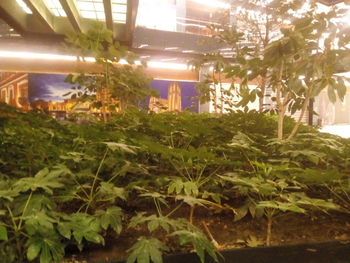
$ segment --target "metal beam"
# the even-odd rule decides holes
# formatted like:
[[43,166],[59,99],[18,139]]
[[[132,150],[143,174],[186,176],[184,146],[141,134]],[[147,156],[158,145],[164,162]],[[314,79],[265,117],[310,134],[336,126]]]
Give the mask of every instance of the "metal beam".
[[37,17],[37,18],[46,29],[49,33],[55,33],[54,22],[54,17],[50,11],[46,6],[43,1],[44,0],[24,0],[24,1],[31,10],[32,11],[34,16]]
[[67,15],[68,19],[70,22],[73,28],[76,32],[82,32],[85,30],[82,28],[82,24],[78,9],[77,9],[73,0],[59,0],[62,6],[62,7]]
[[112,5],[111,0],[103,0],[105,14],[106,22],[107,29],[111,30],[113,33],[113,22]]
[[18,5],[17,1],[11,0],[0,0],[0,17],[9,25],[13,28],[19,33],[24,36],[39,34],[52,33],[47,31],[47,28],[39,21],[37,17],[27,13]]
[[139,0],[128,0],[127,3],[127,16],[126,20],[127,30],[127,38],[128,46],[131,47],[132,47],[133,41],[133,37],[135,29],[137,13],[138,11]]

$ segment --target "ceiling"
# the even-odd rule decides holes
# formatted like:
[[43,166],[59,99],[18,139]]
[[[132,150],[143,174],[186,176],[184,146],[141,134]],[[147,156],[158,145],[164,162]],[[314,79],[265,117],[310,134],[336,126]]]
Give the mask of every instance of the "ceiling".
[[[128,47],[144,59],[181,63],[186,63],[190,60],[203,54],[219,50],[229,50],[227,56],[232,56],[230,48],[213,39],[207,26],[217,23],[231,24],[234,19],[230,10],[232,0],[0,0],[0,49],[11,50],[19,50],[23,49],[51,53],[62,53],[66,52],[62,45],[65,35],[69,32],[86,32],[95,23],[101,23],[112,32],[115,39]],[[321,0],[327,4],[334,4],[340,0]]]

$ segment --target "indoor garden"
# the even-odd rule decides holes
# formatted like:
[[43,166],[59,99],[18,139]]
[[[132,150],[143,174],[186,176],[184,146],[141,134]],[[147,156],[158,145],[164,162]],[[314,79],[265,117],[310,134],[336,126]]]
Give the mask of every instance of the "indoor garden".
[[[332,102],[343,100],[349,87],[344,72],[344,59],[349,58],[350,35],[349,27],[345,27],[347,11],[335,6],[321,12],[316,3],[304,1],[269,1],[251,0],[241,2],[237,14],[237,26],[211,25],[212,38],[230,47],[233,52],[232,58],[223,57],[219,50],[192,61],[190,66],[194,71],[207,67],[208,73],[196,86],[198,103],[210,103],[215,108],[213,113],[190,112],[194,105],[183,111],[170,110],[170,98],[167,106],[154,99],[157,111],[149,108],[151,98],[158,98],[160,93],[150,87],[151,77],[144,72],[147,63],[139,60],[128,48],[113,39],[113,33],[98,23],[85,33],[67,34],[66,47],[82,63],[92,57],[94,66],[92,70],[81,69],[67,76],[65,81],[73,87],[64,96],[74,109],[87,104],[90,110],[71,112],[63,119],[50,117],[39,102],[28,110],[22,110],[0,102],[0,261],[8,263],[17,262],[120,262],[134,263],[191,262],[261,262],[236,259],[229,260],[225,251],[249,248],[332,242],[346,244],[350,239],[350,140],[330,134],[320,132],[317,125],[304,125],[303,118],[308,114],[318,115],[310,105],[319,94],[325,91]],[[271,107],[265,107],[265,96],[270,93]],[[257,101],[258,109],[250,109],[249,104]],[[253,89],[248,86],[255,79],[259,84]],[[229,80],[229,89],[222,86],[223,80]],[[339,262],[328,259],[306,262]],[[173,253],[183,257],[171,260]],[[317,249],[310,248],[310,253],[315,253]]]

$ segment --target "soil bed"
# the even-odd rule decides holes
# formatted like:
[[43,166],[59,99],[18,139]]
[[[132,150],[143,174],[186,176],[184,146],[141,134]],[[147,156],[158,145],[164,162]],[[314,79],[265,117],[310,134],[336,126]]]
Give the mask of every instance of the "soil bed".
[[[193,223],[207,233],[202,224],[206,224],[211,234],[219,245],[218,247],[226,259],[226,262],[237,262],[241,263],[248,262],[264,262],[268,263],[275,262],[303,262],[318,263],[323,262],[327,263],[334,262],[341,263],[350,262],[350,246],[348,242],[350,239],[350,217],[343,214],[337,214],[327,215],[323,214],[305,215],[286,214],[276,218],[273,224],[272,231],[271,247],[265,247],[266,231],[266,219],[253,220],[249,218],[234,222],[232,215],[226,214],[213,214],[208,217],[208,213],[198,211],[195,219]],[[132,230],[126,230],[117,238],[109,237],[105,247],[92,247],[86,248],[84,252],[77,256],[72,256],[76,260],[90,263],[105,262],[123,262],[127,257],[127,249],[130,248],[140,235],[144,235],[145,229],[140,228],[138,231]],[[181,255],[181,262],[199,262],[197,256],[189,251],[180,250],[177,246],[168,245],[171,249],[170,254],[176,254]],[[179,256],[167,256],[165,262],[180,262]]]

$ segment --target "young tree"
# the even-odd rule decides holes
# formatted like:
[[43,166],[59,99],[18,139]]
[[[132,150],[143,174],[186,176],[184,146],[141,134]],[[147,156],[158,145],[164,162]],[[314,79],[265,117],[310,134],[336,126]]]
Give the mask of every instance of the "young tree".
[[[331,101],[336,101],[336,93],[341,100],[345,96],[346,89],[343,79],[336,75],[338,62],[344,56],[349,55],[349,37],[341,28],[340,17],[344,15],[343,11],[336,7],[332,8],[329,12],[319,12],[316,3],[303,2],[298,0],[292,1],[275,1],[251,0],[243,1],[237,16],[237,21],[235,25],[221,28],[215,36],[232,48],[234,54],[232,58],[233,63],[226,63],[224,69],[221,69],[226,79],[232,78],[232,86],[239,78],[240,82],[238,90],[241,100],[235,106],[246,106],[250,101],[254,101],[258,95],[259,99],[260,111],[263,111],[263,100],[267,88],[271,89],[273,93],[271,98],[275,105],[272,110],[278,114],[278,122],[277,135],[279,139],[283,139],[283,124],[284,118],[287,113],[293,114],[300,109],[300,114],[296,124],[288,138],[291,139],[296,133],[307,110],[310,100],[319,94],[323,89],[327,88]],[[248,83],[253,80],[258,80],[259,84],[255,90],[248,89]]]
[[149,96],[156,96],[157,94],[155,90],[149,88],[150,78],[145,75],[143,71],[143,65],[135,65],[136,56],[125,47],[114,41],[112,32],[106,29],[100,24],[96,24],[94,28],[85,33],[72,34],[67,36],[66,41],[77,56],[79,61],[86,61],[87,57],[92,57],[96,66],[94,69],[88,72],[81,70],[75,74],[69,74],[65,81],[76,85],[73,89],[72,93],[72,98],[78,98],[82,100],[88,100],[92,101],[94,106],[101,109],[104,121],[107,121],[107,111],[116,110],[122,113],[129,105],[137,105]]

